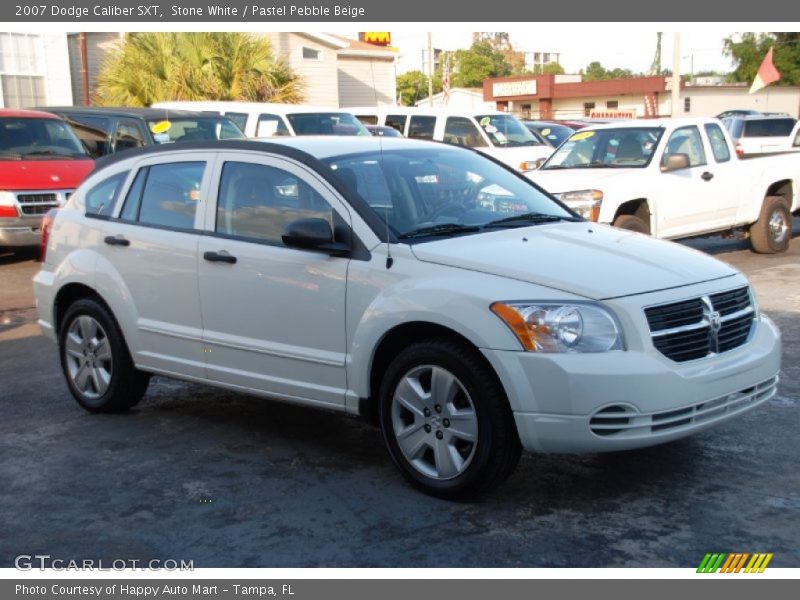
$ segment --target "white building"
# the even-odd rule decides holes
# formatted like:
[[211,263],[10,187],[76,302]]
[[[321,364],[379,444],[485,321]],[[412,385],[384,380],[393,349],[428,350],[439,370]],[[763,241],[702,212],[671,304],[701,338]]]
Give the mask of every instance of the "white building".
[[67,33],[34,33],[0,32],[0,106],[8,108],[22,108],[46,105],[72,104],[73,97],[70,79],[70,68],[67,47]]
[[495,103],[491,101],[485,101],[483,97],[483,88],[452,88],[449,101],[445,106],[443,92],[435,94],[430,98],[426,98],[417,102],[416,106],[423,107],[446,108],[457,111],[467,111],[480,110],[495,111]]

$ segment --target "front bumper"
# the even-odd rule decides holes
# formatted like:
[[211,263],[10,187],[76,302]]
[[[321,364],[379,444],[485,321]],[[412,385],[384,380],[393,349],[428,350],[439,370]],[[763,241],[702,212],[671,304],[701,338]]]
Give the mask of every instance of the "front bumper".
[[781,354],[780,333],[769,318],[760,314],[751,339],[741,347],[726,353],[687,363],[674,363],[651,348],[595,354],[538,354],[514,351],[482,350],[496,370],[508,394],[521,442],[526,450],[537,452],[594,452],[623,450],[659,444],[686,436],[736,416],[766,401],[775,394]]
[[29,218],[23,217],[18,218],[5,218],[0,221],[0,246],[7,247],[30,247],[39,246],[41,239],[42,217]]

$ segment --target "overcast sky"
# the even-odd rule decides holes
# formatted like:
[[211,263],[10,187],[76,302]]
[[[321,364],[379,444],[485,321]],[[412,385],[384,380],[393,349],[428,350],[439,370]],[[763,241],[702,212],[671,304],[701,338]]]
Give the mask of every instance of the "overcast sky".
[[[600,61],[605,68],[627,68],[637,72],[648,72],[654,56],[656,45],[656,29],[644,29],[640,24],[631,23],[624,26],[601,24],[576,26],[542,23],[538,24],[528,24],[518,29],[508,29],[515,49],[529,51],[560,52],[560,61],[567,73],[576,73],[592,61]],[[722,55],[722,40],[734,32],[704,28],[696,31],[686,31],[681,34],[682,72],[689,74],[693,55],[695,72],[707,70],[727,71],[731,69],[731,62]],[[401,56],[398,62],[398,73],[420,68],[422,49],[427,47],[427,32],[404,30],[392,31],[392,44],[399,49]],[[453,23],[446,31],[432,33],[434,47],[450,50],[468,47],[471,43],[471,32]],[[662,49],[662,68],[672,68],[672,52],[674,33],[668,32],[663,34]]]

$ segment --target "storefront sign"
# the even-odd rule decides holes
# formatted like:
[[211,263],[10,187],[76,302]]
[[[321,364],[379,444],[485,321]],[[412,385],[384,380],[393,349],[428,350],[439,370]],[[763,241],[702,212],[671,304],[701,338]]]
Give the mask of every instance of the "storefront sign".
[[493,97],[528,96],[536,95],[537,91],[537,82],[534,78],[530,80],[493,82],[492,87],[492,93]]
[[589,116],[590,118],[605,119],[633,119],[637,118],[636,111],[630,110],[632,111],[592,111]]

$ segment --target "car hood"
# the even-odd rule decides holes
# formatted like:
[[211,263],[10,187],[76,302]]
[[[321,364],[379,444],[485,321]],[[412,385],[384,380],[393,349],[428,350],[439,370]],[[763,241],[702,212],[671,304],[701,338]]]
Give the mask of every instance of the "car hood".
[[21,190],[53,190],[72,189],[78,186],[94,167],[94,161],[90,159],[68,160],[0,160],[0,190],[16,191]]
[[577,169],[549,170],[537,170],[526,173],[527,176],[545,190],[553,194],[558,194],[564,192],[591,189],[597,189],[603,191],[603,184],[624,176],[630,177],[631,173],[638,172],[642,169],[609,169],[579,168]]
[[416,244],[412,246],[415,256],[422,261],[471,270],[533,283],[598,300],[631,295],[689,285],[730,276],[738,273],[732,267],[707,255],[675,243],[655,239],[645,235],[587,222],[574,223],[564,222],[481,233]]

